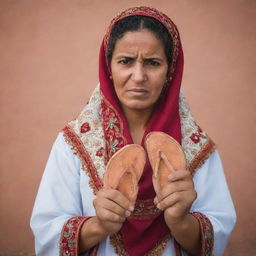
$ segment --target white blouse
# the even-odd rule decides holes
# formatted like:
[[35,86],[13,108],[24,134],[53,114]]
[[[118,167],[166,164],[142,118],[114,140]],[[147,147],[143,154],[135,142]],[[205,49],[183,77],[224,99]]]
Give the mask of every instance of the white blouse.
[[[60,133],[57,138],[53,146],[41,181],[33,210],[30,224],[35,237],[35,243],[36,255],[41,256],[55,256],[59,255],[59,244],[62,228],[65,222],[74,216],[95,216],[95,210],[92,203],[95,196],[89,184],[89,178],[86,173],[82,170],[81,163],[78,157],[74,155],[70,147],[65,141],[62,133]],[[222,255],[236,221],[236,214],[227,184],[218,152],[216,150],[196,172],[193,178],[194,183],[197,194],[197,198],[194,202],[191,208],[191,212],[200,212],[206,215],[212,223],[214,231],[214,242],[213,255],[216,256]],[[101,243],[97,255],[104,256],[116,255],[113,247],[110,243],[108,236]],[[175,255],[173,238],[168,243],[162,255],[167,256]],[[182,255],[188,255],[184,251]]]

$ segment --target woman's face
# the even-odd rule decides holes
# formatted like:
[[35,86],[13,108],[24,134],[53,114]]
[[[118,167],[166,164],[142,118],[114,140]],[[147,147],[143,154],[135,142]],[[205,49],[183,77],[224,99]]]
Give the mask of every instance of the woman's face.
[[158,99],[160,95],[167,78],[168,66],[167,60],[163,43],[150,31],[146,29],[141,29],[143,30],[126,32],[122,38],[116,41],[115,47],[113,53],[111,63],[111,69],[115,91],[120,101],[123,108],[136,111],[147,110],[151,110]]

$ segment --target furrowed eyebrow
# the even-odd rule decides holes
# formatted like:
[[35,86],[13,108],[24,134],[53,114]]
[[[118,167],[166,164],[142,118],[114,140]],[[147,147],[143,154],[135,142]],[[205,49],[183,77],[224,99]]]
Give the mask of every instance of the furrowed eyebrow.
[[143,58],[144,61],[160,61],[161,63],[162,59],[161,58],[153,57],[151,58]]
[[[132,56],[126,55],[118,55],[120,56],[116,56],[115,59],[118,60],[123,59],[130,60],[134,60],[137,58]],[[147,61],[146,62],[150,61],[154,61],[163,62],[163,59],[162,58],[154,57],[150,57],[148,58],[143,58],[143,61]]]
[[131,59],[135,59],[135,57],[124,55],[119,55],[121,56],[116,56],[117,59],[123,59],[121,58]]

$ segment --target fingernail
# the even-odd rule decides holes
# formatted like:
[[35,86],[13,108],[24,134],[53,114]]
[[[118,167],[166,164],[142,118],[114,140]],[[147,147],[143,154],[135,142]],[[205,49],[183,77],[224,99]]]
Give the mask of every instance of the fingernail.
[[125,216],[128,217],[131,215],[131,212],[127,210],[125,213]]
[[160,210],[161,210],[160,204],[158,203],[156,207]]
[[134,211],[134,207],[133,206],[129,206],[129,210],[130,212]]

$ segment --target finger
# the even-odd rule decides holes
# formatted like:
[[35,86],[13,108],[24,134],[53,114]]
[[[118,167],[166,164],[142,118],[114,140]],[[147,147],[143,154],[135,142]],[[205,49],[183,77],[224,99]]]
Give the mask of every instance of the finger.
[[172,194],[160,201],[159,202],[157,205],[157,208],[164,211],[165,210],[170,207],[171,207],[182,200],[182,193],[184,192],[177,192]]
[[185,208],[190,208],[195,199],[196,199],[197,195],[195,190],[191,190],[193,191],[186,191],[176,192],[172,194],[165,198],[157,204],[157,207],[162,210],[164,210],[168,208],[173,206],[173,205],[177,204]]
[[121,216],[111,211],[104,208],[100,209],[102,210],[96,211],[97,216],[101,221],[106,222],[116,222],[120,223],[124,222],[126,218],[123,216]]
[[180,181],[176,181],[168,183],[166,186],[164,186],[159,195],[158,200],[160,201],[172,194],[178,192],[186,191],[192,189],[193,189],[193,187],[190,182],[182,180],[178,180]]
[[113,201],[107,198],[98,198],[96,199],[95,200],[95,208],[97,208],[99,210],[103,208],[112,212],[118,215],[123,217],[127,217],[130,216],[131,212],[125,209],[119,205],[117,204]]
[[106,198],[114,202],[121,207],[126,210],[132,211],[134,210],[134,206],[133,205],[120,191],[113,189],[107,189],[105,188],[101,190],[100,194],[101,196]]
[[153,201],[156,206],[158,204],[158,200],[157,196],[156,196]]
[[174,172],[168,176],[169,181],[187,180],[186,179],[188,180],[191,179],[192,181],[192,178],[191,173],[187,170],[179,170]]
[[187,210],[184,207],[180,202],[179,202],[175,204],[171,207],[165,209],[165,214],[171,218],[176,218],[174,219],[181,218],[185,214]]

